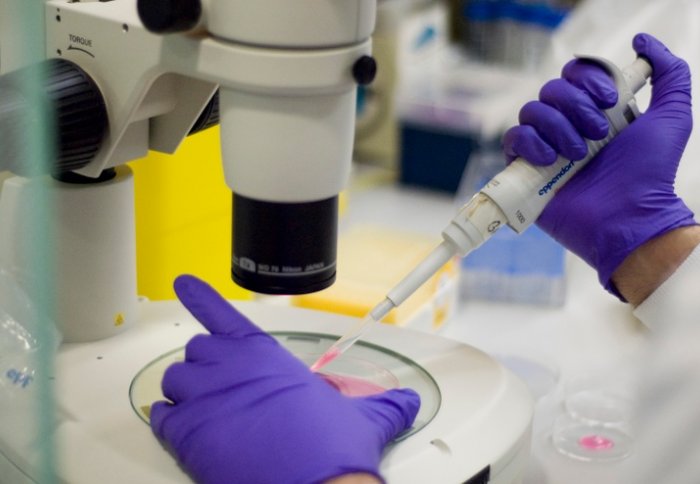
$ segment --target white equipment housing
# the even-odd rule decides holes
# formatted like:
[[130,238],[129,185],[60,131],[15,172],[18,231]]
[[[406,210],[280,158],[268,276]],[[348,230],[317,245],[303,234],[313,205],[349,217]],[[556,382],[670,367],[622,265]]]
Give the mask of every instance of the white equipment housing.
[[[392,350],[420,365],[434,380],[441,394],[440,408],[433,420],[418,432],[390,448],[383,459],[380,470],[390,484],[424,483],[519,484],[524,474],[530,449],[530,427],[533,409],[532,397],[524,383],[484,353],[467,345],[437,336],[379,324],[366,338],[367,342]],[[157,484],[191,483],[171,455],[166,452],[130,404],[129,389],[136,374],[157,357],[184,345],[195,334],[203,332],[202,328],[178,302],[142,302],[142,319],[136,327],[116,337],[91,343],[64,344],[58,352],[56,382],[59,421],[56,428],[59,464],[58,482],[62,484],[122,484],[126,482]],[[351,318],[321,312],[249,302],[236,302],[236,307],[266,330],[334,334],[342,334],[357,322]],[[33,484],[30,445],[16,448],[21,439],[0,440],[0,484]]]

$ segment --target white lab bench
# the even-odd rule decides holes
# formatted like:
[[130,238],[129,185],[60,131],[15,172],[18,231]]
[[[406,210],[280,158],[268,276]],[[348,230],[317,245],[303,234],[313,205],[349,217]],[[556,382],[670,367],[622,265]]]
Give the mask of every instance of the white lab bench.
[[[470,300],[461,300],[454,316],[441,331],[442,336],[465,342],[505,361],[532,363],[553,377],[549,386],[539,378],[540,389],[547,393],[537,401],[530,471],[524,484],[576,484],[581,483],[622,484],[617,475],[624,460],[606,464],[578,461],[558,453],[551,444],[549,435],[554,418],[561,410],[561,390],[566,383],[585,376],[628,371],[632,359],[643,343],[646,330],[631,313],[631,308],[603,290],[597,281],[596,272],[574,255],[567,253],[566,270],[567,289],[565,304],[560,307],[551,307]],[[433,236],[438,240],[441,231],[455,213],[456,206],[450,195],[401,186],[394,182],[378,183],[357,182],[368,176],[362,169],[351,185],[347,210],[341,222],[341,229],[356,224],[371,224]]]

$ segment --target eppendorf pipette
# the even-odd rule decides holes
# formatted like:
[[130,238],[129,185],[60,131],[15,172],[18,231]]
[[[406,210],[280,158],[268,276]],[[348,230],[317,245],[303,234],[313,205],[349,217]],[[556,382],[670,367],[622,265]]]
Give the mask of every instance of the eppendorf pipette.
[[382,301],[371,310],[368,315],[330,347],[311,367],[311,371],[317,371],[347,350],[375,323],[381,321],[393,308],[398,306],[434,274],[451,258],[457,255],[464,257],[482,244],[504,225],[508,225],[518,233],[522,233],[537,219],[556,192],[615,136],[640,115],[634,95],[644,85],[652,70],[648,62],[640,57],[621,71],[612,63],[602,58],[585,56],[579,58],[599,64],[610,74],[618,90],[618,101],[616,105],[605,111],[610,127],[607,137],[597,141],[587,140],[588,154],[583,160],[572,161],[559,157],[554,164],[547,166],[534,166],[522,159],[517,159],[487,183],[456,215],[442,233],[443,241],[414,269],[391,290]]

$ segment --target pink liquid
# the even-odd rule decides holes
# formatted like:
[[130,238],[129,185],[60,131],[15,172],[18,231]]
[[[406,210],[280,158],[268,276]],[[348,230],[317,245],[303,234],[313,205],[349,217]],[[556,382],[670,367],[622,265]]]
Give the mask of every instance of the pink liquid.
[[339,356],[340,352],[338,348],[332,348],[321,356],[310,368],[310,371],[316,372]]
[[579,445],[585,449],[595,451],[608,450],[614,447],[614,443],[612,440],[602,436],[596,435],[590,435],[579,438]]
[[387,389],[363,379],[341,375],[318,373],[320,377],[344,395],[350,397],[359,397],[373,395],[386,391]]

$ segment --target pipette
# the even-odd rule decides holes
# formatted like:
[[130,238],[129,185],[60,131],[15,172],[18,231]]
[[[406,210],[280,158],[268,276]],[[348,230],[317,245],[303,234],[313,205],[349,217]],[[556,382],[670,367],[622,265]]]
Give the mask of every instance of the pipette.
[[587,56],[578,57],[598,64],[610,74],[618,90],[618,101],[616,105],[605,111],[610,127],[607,137],[597,141],[587,140],[588,154],[584,159],[575,161],[558,158],[553,165],[545,166],[535,166],[522,159],[517,159],[493,178],[463,207],[442,232],[443,241],[387,294],[385,298],[369,312],[367,316],[337,341],[310,367],[311,371],[317,371],[335,359],[348,349],[376,323],[382,320],[393,308],[398,306],[443,266],[449,259],[458,255],[463,257],[481,245],[503,226],[508,225],[518,233],[522,233],[537,219],[556,192],[615,136],[640,115],[634,95],[644,85],[652,70],[648,62],[640,57],[627,67],[621,70],[605,59]]

